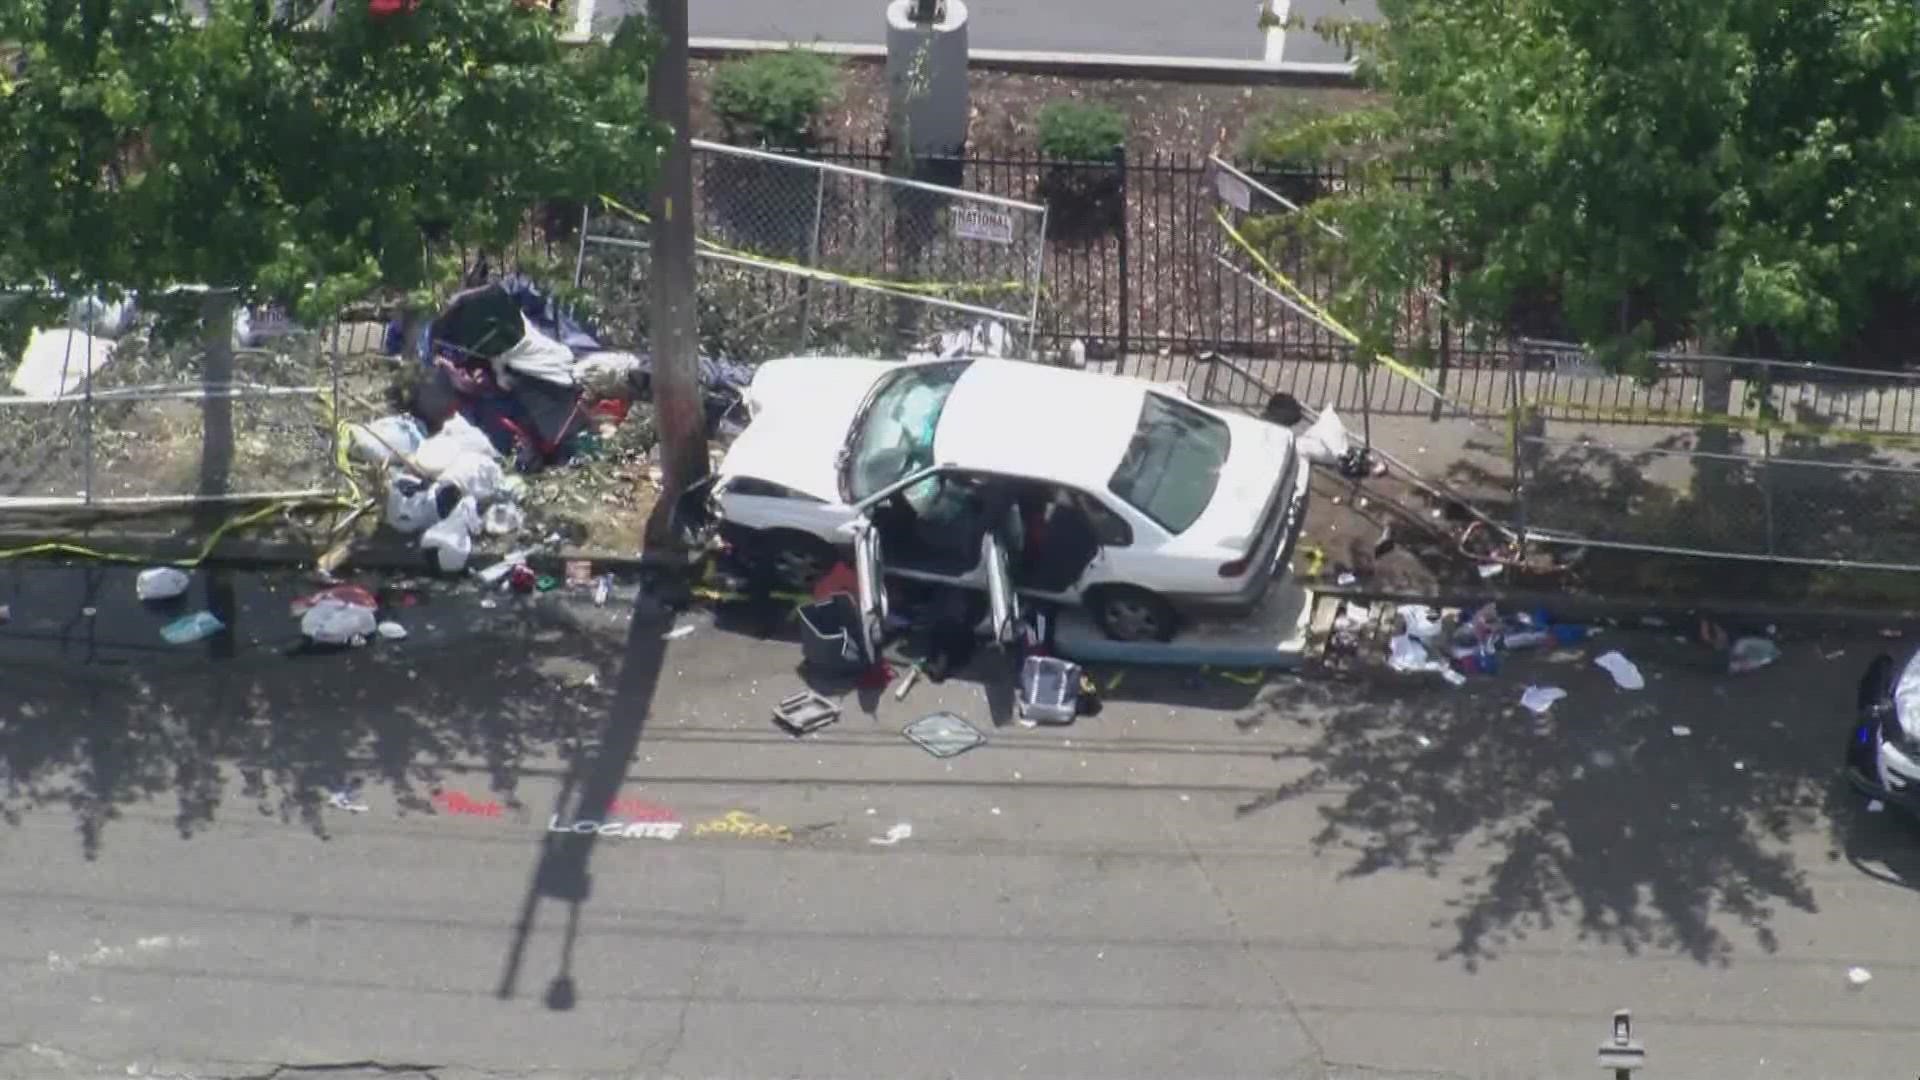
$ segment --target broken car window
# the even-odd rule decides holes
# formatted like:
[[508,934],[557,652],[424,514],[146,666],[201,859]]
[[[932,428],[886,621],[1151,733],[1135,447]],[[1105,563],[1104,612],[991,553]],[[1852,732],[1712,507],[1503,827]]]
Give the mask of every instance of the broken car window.
[[1193,407],[1157,393],[1148,393],[1130,445],[1109,483],[1111,492],[1176,536],[1192,526],[1211,501],[1229,451],[1230,435],[1225,423]]
[[886,376],[860,420],[849,450],[849,493],[853,501],[859,501],[915,471],[933,465],[935,429],[954,385],[967,366],[967,362],[911,366]]

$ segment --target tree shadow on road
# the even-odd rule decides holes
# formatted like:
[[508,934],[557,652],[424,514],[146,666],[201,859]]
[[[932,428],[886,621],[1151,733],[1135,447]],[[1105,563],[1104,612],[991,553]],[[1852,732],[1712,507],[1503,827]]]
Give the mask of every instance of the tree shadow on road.
[[[286,602],[314,587],[291,579],[286,589],[264,590],[252,576],[239,578],[238,597],[211,572],[179,606],[201,607],[211,595],[235,631],[268,627],[261,642],[166,646],[156,630],[175,610],[145,611],[132,602],[132,570],[79,567],[8,570],[0,601],[12,598],[13,617],[0,640],[0,820],[17,825],[25,812],[52,806],[70,807],[85,857],[96,859],[125,808],[173,797],[178,835],[193,838],[234,804],[329,835],[329,795],[364,780],[390,787],[403,813],[436,813],[435,796],[449,785],[482,784],[513,812],[526,814],[514,794],[523,772],[562,767],[590,750],[611,694],[600,684],[620,657],[617,637],[584,632],[562,604],[478,610],[472,597],[447,596],[397,614],[414,631],[410,639],[333,652],[303,652]],[[452,631],[440,637],[425,632],[430,623]],[[51,573],[66,575],[56,588],[44,584]]]
[[[1511,663],[1502,674],[1454,691],[1425,677],[1357,676],[1355,682],[1293,684],[1265,706],[1268,723],[1287,717],[1318,732],[1305,753],[1312,766],[1304,777],[1239,807],[1244,816],[1299,798],[1321,803],[1317,850],[1346,859],[1345,877],[1409,870],[1455,881],[1459,891],[1434,926],[1451,926],[1452,944],[1442,953],[1475,968],[1530,936],[1571,921],[1582,939],[1613,943],[1630,953],[1665,949],[1709,965],[1733,962],[1739,927],[1765,952],[1779,947],[1771,923],[1780,907],[1816,910],[1806,873],[1786,848],[1788,837],[1834,812],[1837,769],[1857,665],[1823,662],[1814,644],[1790,645],[1790,660],[1745,676],[1729,676],[1699,655],[1674,655],[1676,646],[1622,637],[1603,646],[1625,648],[1651,681],[1643,693],[1620,691],[1584,657]],[[1531,681],[1569,690],[1544,722],[1519,707],[1517,699]]]

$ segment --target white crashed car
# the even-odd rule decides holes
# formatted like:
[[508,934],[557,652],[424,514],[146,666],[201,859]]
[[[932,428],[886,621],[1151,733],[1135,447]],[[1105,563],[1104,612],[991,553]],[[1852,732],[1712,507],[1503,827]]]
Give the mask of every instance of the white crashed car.
[[1107,635],[1120,640],[1168,640],[1183,616],[1244,613],[1254,607],[1287,564],[1304,518],[1309,475],[1289,431],[1272,423],[1201,407],[1174,389],[1142,380],[984,357],[896,362],[844,357],[793,357],[761,365],[745,395],[750,421],[728,451],[704,497],[724,540],[783,587],[807,587],[853,548],[869,616],[885,603],[880,575],[967,586],[988,592],[1001,619],[1018,593],[1058,602],[1084,602]]

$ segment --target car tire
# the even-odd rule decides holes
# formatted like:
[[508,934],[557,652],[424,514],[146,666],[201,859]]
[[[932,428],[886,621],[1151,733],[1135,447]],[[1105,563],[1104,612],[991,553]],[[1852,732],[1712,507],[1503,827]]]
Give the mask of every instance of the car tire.
[[1164,598],[1147,590],[1135,587],[1120,586],[1100,589],[1089,596],[1088,604],[1095,621],[1106,636],[1114,640],[1129,642],[1170,641],[1178,629],[1177,615],[1172,605]]
[[840,553],[831,545],[815,536],[791,530],[776,530],[761,534],[754,542],[752,559],[756,570],[776,589],[803,592],[809,592],[841,559]]

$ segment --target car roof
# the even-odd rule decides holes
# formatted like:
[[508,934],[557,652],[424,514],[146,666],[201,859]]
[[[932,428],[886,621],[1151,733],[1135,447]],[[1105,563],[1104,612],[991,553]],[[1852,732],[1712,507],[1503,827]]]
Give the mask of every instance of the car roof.
[[1015,360],[982,359],[974,362],[956,383],[944,406],[935,436],[935,461],[972,470],[1060,482],[1091,491],[1103,491],[1133,438],[1150,383],[1130,377],[1103,375]]

